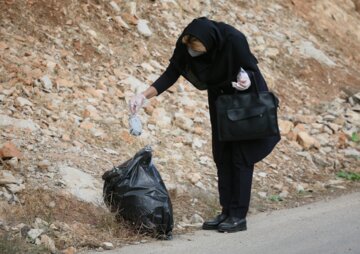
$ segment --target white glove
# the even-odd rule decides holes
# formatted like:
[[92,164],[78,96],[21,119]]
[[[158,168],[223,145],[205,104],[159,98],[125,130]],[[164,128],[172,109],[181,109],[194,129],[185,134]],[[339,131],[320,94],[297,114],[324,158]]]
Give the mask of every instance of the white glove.
[[237,76],[237,82],[232,82],[232,86],[236,89],[242,91],[248,89],[250,87],[251,83],[250,79],[246,71],[242,68],[241,69],[238,75]]
[[144,106],[144,105],[146,101],[146,97],[141,93],[134,95],[131,99],[129,103],[129,106],[131,114],[136,114],[139,109]]

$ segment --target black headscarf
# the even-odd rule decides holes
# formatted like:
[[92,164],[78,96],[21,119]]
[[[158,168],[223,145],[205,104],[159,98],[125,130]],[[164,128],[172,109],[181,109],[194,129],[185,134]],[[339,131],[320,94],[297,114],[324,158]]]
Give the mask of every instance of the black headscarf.
[[[252,54],[245,36],[233,27],[224,23],[210,20],[204,17],[193,20],[183,31],[178,40],[172,57],[170,61],[184,77],[196,87],[200,89],[205,89],[213,87],[226,86],[231,86],[231,81],[235,81],[238,73],[241,67],[247,70],[254,71],[258,71],[257,60]],[[194,36],[203,43],[207,50],[206,54],[196,57],[191,57],[188,52],[186,45],[182,43],[182,38],[186,35]]]

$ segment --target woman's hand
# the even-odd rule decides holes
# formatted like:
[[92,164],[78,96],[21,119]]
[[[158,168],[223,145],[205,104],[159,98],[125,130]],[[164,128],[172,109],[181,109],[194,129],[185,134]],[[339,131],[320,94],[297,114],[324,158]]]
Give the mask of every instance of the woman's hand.
[[148,98],[149,99],[150,99],[158,94],[157,90],[152,86],[151,86],[141,93],[135,95],[131,98],[129,103],[129,107],[131,114],[136,114],[140,108],[142,108],[145,104]]
[[237,78],[237,82],[232,82],[232,86],[236,89],[242,91],[248,89],[250,87],[251,83],[250,79],[246,71],[241,68],[241,70],[238,75]]
[[129,106],[129,107],[131,114],[136,114],[139,109],[144,106],[146,99],[145,95],[141,93],[135,95],[130,99]]

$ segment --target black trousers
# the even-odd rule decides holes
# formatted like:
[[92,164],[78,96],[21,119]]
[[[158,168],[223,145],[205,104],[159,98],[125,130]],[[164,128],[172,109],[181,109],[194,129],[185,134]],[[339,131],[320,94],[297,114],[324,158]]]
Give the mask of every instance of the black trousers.
[[220,204],[222,207],[222,212],[234,217],[245,218],[249,208],[254,165],[246,163],[243,157],[239,144],[236,142],[226,142],[222,144],[222,155],[220,160],[216,160],[218,179],[218,185]]
[[217,167],[218,185],[220,204],[222,207],[222,212],[239,218],[245,218],[249,208],[254,165],[244,155],[243,149],[249,149],[248,145],[244,144],[244,142],[222,142],[218,140],[216,112],[216,107],[215,102],[220,93],[213,92],[209,90],[208,91],[209,110],[212,130],[212,149],[214,161]]

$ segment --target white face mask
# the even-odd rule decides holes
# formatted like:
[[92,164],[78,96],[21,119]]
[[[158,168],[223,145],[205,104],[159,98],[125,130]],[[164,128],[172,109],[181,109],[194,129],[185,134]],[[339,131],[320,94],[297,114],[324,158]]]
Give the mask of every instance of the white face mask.
[[198,51],[194,50],[190,47],[188,47],[188,54],[189,52],[190,56],[195,57],[205,54],[207,52]]

